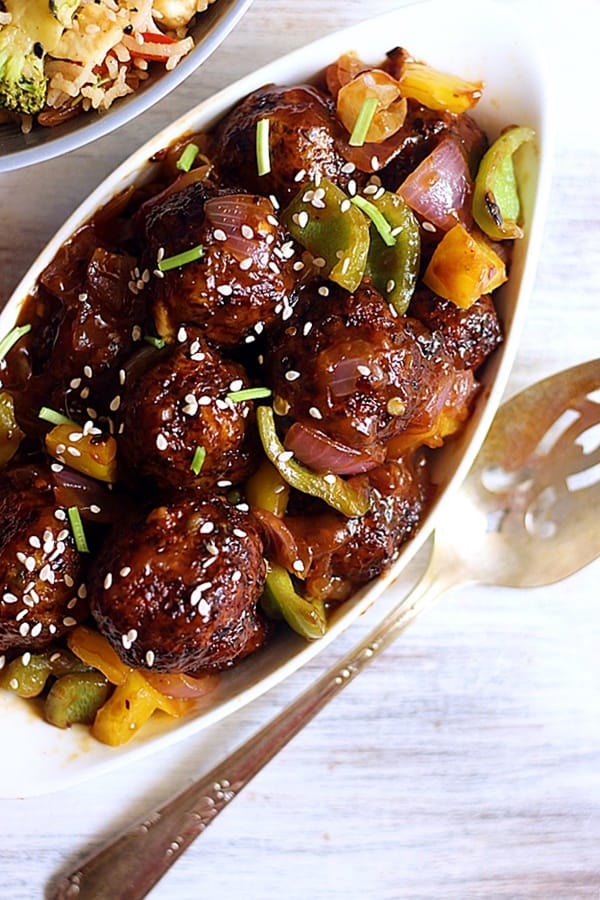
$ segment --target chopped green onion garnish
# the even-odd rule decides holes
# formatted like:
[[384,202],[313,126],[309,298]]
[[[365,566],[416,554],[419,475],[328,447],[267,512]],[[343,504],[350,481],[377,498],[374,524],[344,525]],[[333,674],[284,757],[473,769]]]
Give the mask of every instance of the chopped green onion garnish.
[[79,430],[82,429],[80,425],[57,411],[47,407],[43,406],[38,413],[38,417],[55,425],[69,425]]
[[239,402],[247,400],[260,399],[271,396],[271,390],[265,387],[255,387],[253,388],[248,388],[237,391],[230,392],[227,394],[227,398],[235,402]]
[[77,550],[80,552],[89,552],[85,534],[79,510],[77,507],[69,507],[67,511],[71,527]]
[[350,198],[353,203],[358,207],[371,219],[383,241],[388,246],[394,246],[396,241],[389,223],[385,217],[375,205],[359,194]]
[[271,171],[269,137],[269,119],[261,119],[257,122],[256,131],[256,147],[257,167],[258,175],[261,176],[267,174]]
[[16,342],[25,334],[31,330],[31,325],[28,324],[23,326],[17,326],[10,331],[0,342],[0,361],[3,360],[6,355]]
[[144,339],[147,343],[153,346],[157,349],[161,349],[165,347],[165,343],[164,339],[150,335],[145,335]]
[[185,148],[176,163],[176,168],[184,172],[188,172],[191,168],[199,152],[199,148],[195,143],[190,143]]
[[170,270],[179,267],[203,257],[203,245],[196,245],[195,247],[176,255],[166,258],[164,258],[158,262],[158,269],[162,272]]
[[362,104],[353,128],[349,141],[349,146],[362,146],[365,142],[366,137],[379,102],[376,97],[366,97]]
[[198,446],[195,450],[190,468],[194,475],[198,476],[203,466],[206,456],[206,451],[204,447]]

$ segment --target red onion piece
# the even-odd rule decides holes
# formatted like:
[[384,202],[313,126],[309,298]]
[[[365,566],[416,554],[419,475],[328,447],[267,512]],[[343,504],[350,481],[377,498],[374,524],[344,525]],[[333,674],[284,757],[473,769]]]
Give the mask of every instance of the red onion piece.
[[117,522],[123,515],[123,505],[118,496],[110,492],[106,486],[87,476],[64,465],[60,470],[52,470],[52,475],[54,482],[54,495],[57,505],[64,508],[77,506],[83,519],[104,524]]
[[[271,253],[269,244],[265,241],[266,235],[273,235],[276,227],[267,221],[267,216],[273,216],[274,212],[272,205],[268,199],[246,194],[234,194],[207,200],[204,208],[207,221],[217,230],[221,231],[227,236],[222,245],[240,262],[245,259],[251,259],[257,267],[263,268],[268,265]],[[247,228],[251,229],[247,234],[243,233]]]
[[471,207],[472,181],[466,160],[461,150],[452,138],[445,138],[420,164],[396,191],[418,215],[443,231],[447,231],[459,222],[468,228],[472,221]]
[[369,343],[363,340],[356,340],[337,344],[329,351],[323,352],[320,358],[325,368],[328,388],[334,397],[345,397],[363,388],[366,384],[365,378],[372,387],[384,381],[384,374],[379,364],[374,360],[373,348]]
[[377,446],[364,450],[359,450],[347,446],[331,438],[323,432],[297,422],[288,429],[284,442],[287,449],[292,450],[296,457],[316,472],[331,473],[341,475],[352,475],[366,472],[381,464],[385,457],[385,448]]
[[[258,521],[261,527],[266,556],[271,560],[280,564],[287,570],[301,576],[309,566],[309,558],[305,549],[301,551],[294,536],[283,519],[269,511],[258,508],[253,508],[253,514]],[[302,564],[301,570],[297,564],[299,560]]]
[[159,692],[173,698],[184,699],[194,699],[202,697],[211,691],[217,686],[219,679],[217,675],[208,673],[194,677],[186,674],[180,674],[162,673],[144,669],[144,676],[151,685]]

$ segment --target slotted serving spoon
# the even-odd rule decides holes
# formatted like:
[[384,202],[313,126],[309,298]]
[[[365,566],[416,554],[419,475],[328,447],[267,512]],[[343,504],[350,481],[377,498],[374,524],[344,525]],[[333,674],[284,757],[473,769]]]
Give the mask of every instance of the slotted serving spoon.
[[458,495],[440,511],[427,570],[418,584],[360,644],[252,738],[177,797],[122,834],[70,874],[63,876],[47,894],[47,899],[136,900],[143,897],[214,818],[310,719],[403,631],[438,595],[459,585],[477,583],[516,587],[544,586],[571,575],[600,556],[600,358],[552,376],[523,391],[500,408],[482,448]]

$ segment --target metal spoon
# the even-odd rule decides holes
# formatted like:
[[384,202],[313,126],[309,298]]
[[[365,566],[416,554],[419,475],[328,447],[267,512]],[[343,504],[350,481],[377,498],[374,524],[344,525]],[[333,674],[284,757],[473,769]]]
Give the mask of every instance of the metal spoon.
[[198,781],[84,862],[77,870],[65,876],[45,895],[49,900],[71,898],[86,900],[133,900],[144,897],[184,851],[244,787],[313,716],[406,628],[424,608],[442,593],[454,587],[475,582],[514,587],[529,587],[549,584],[573,574],[600,555],[600,358],[550,377],[517,395],[501,407],[483,446],[458,496],[440,514],[427,571],[409,595],[354,649],[260,731]]

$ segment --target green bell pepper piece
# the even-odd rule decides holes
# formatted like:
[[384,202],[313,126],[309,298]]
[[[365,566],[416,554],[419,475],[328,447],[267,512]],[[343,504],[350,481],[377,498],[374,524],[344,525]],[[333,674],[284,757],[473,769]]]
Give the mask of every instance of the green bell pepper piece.
[[386,191],[378,199],[370,198],[370,202],[379,210],[389,224],[396,241],[390,246],[383,240],[376,227],[371,226],[370,246],[365,273],[370,276],[376,289],[391,303],[399,315],[403,315],[407,309],[415,289],[420,263],[420,234],[418,222],[408,205],[399,195]]
[[107,699],[112,689],[105,677],[97,670],[77,673],[67,674],[57,679],[52,686],[45,701],[44,712],[46,720],[51,724],[64,729],[74,723],[91,724],[94,720],[97,712]]
[[357,488],[339,476],[330,473],[324,475],[313,472],[290,456],[277,436],[273,410],[267,406],[259,406],[256,411],[258,428],[262,444],[267,456],[284,480],[293,487],[302,492],[321,499],[329,505],[348,517],[362,516],[368,511],[370,503],[367,490]]
[[264,611],[272,618],[283,618],[292,629],[307,640],[317,640],[325,634],[327,623],[323,602],[319,600],[309,601],[296,593],[291,577],[284,567],[271,563],[266,578],[262,604]]
[[318,186],[314,182],[302,188],[283,213],[282,220],[294,239],[308,250],[314,257],[323,259],[326,264],[320,269],[325,276],[350,292],[355,291],[360,284],[365,270],[369,248],[369,223],[363,213],[352,204],[349,197],[328,179],[322,178]]
[[475,182],[473,196],[473,216],[477,224],[486,235],[495,240],[522,238],[523,232],[518,223],[520,212],[520,202],[513,158],[517,150],[525,143],[531,142],[535,136],[534,129],[522,126],[512,126],[505,131],[492,145],[482,158]]

